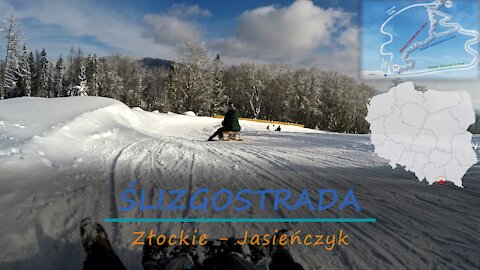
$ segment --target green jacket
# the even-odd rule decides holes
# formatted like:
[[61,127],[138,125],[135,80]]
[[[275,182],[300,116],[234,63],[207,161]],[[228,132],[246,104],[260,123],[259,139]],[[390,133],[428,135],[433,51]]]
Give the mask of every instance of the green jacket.
[[223,121],[222,122],[223,127],[225,131],[239,132],[241,129],[240,125],[239,124],[238,114],[236,110],[234,109],[229,109],[226,114]]

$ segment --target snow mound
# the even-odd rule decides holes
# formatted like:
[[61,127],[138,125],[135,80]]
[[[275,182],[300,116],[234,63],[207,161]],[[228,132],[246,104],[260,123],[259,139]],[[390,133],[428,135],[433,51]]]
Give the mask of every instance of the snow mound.
[[[170,113],[147,112],[137,107],[131,109],[121,102],[107,98],[85,96],[47,99],[43,98],[19,98],[0,101],[0,156],[6,156],[17,155],[22,156],[31,149],[32,144],[51,145],[51,150],[58,149],[59,154],[69,148],[85,147],[96,144],[92,141],[99,140],[103,142],[121,137],[130,137],[135,138],[140,134],[151,137],[172,136],[183,138],[197,137],[203,139],[220,126],[221,119],[206,117],[195,117],[195,112],[189,111],[182,115]],[[258,132],[266,130],[266,124],[247,121],[241,121],[242,132]],[[316,131],[292,126],[283,126],[283,131],[308,133]]]
[[196,116],[195,112],[192,111],[188,111],[184,113],[184,115],[189,116]]

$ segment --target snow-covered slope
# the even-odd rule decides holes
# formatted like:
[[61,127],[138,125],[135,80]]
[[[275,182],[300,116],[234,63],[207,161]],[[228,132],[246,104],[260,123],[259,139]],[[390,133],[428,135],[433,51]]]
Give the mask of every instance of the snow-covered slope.
[[[308,233],[335,233],[341,228],[350,234],[350,245],[330,251],[320,248],[295,247],[294,257],[308,269],[353,267],[358,268],[432,268],[473,267],[480,264],[480,247],[475,239],[480,239],[478,228],[480,199],[479,166],[472,168],[464,178],[464,189],[429,186],[416,180],[415,176],[400,169],[392,170],[386,161],[374,156],[368,136],[324,133],[292,126],[282,126],[282,132],[267,131],[264,123],[241,121],[243,142],[204,142],[221,124],[220,119],[148,112],[129,108],[116,100],[94,97],[56,98],[55,99],[21,98],[0,101],[0,241],[4,244],[0,250],[0,269],[80,269],[85,256],[80,242],[78,224],[82,217],[90,216],[100,221],[107,217],[127,217],[118,211],[119,195],[133,180],[138,180],[138,188],[153,191],[148,199],[154,201],[155,190],[185,188],[191,191],[202,187],[240,189],[275,189],[286,188],[292,190],[331,188],[342,194],[352,187],[363,210],[359,213],[331,209],[326,212],[290,211],[276,212],[271,209],[256,213],[221,213],[231,217],[306,217],[310,216],[325,217],[353,216],[378,218],[378,223],[372,224],[105,224],[117,252],[127,266],[140,270],[140,250],[130,250],[133,229],[152,228],[164,233],[177,232],[182,228],[191,230],[195,228],[212,236],[239,236],[245,229],[259,233],[271,232],[277,228],[300,229]],[[195,217],[200,213],[192,211],[148,212],[129,213],[129,217]]]

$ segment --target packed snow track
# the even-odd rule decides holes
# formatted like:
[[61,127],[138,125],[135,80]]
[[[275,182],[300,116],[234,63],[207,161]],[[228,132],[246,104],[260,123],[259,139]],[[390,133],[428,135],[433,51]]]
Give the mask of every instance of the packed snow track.
[[[282,228],[314,234],[334,234],[341,229],[349,234],[349,244],[329,251],[322,247],[295,246],[292,250],[295,259],[307,269],[371,269],[375,266],[379,269],[474,269],[480,266],[479,224],[480,220],[480,168],[477,163],[463,178],[464,189],[452,185],[430,186],[400,168],[392,170],[387,161],[375,156],[368,136],[328,133],[291,126],[282,126],[282,132],[267,131],[264,123],[241,121],[243,142],[205,141],[221,124],[221,119],[146,112],[139,109],[131,109],[114,100],[94,97],[76,97],[51,99],[21,98],[0,101],[0,218],[2,222],[0,238],[4,245],[0,251],[0,269],[81,269],[85,256],[79,234],[79,223],[83,217],[89,216],[102,222],[119,256],[129,269],[141,269],[141,250],[131,248],[134,231],[152,229],[165,234],[196,229],[213,237],[242,236],[245,230],[256,233],[269,233]],[[312,212],[306,208],[296,211],[266,209],[262,211],[226,212],[217,213],[210,211],[205,214],[187,208],[181,211],[119,211],[120,194],[136,179],[136,190],[147,190],[147,202],[155,203],[160,189],[187,189],[189,194],[200,188],[219,189],[288,189],[299,194],[302,190],[335,189],[341,197],[352,188],[362,210],[358,213],[351,208],[341,212],[336,206],[322,212]],[[151,218],[167,217],[171,218],[200,217],[370,217],[378,219],[376,223],[307,224],[223,223],[103,223],[103,219],[108,217]],[[476,144],[480,143],[480,137],[473,137]]]

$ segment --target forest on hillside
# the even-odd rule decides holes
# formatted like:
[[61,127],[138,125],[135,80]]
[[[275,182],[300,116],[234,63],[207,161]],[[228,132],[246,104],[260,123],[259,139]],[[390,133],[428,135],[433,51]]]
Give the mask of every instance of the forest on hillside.
[[83,95],[108,97],[116,99],[131,107],[141,107],[143,110],[182,113],[193,110],[197,115],[211,116],[224,113],[228,102],[232,102],[243,117],[299,123],[309,127],[328,131],[352,133],[369,133],[368,123],[364,119],[367,113],[366,105],[371,97],[377,93],[375,89],[352,78],[333,71],[324,71],[314,68],[298,68],[288,64],[276,63],[267,64],[245,63],[237,65],[223,66],[220,54],[212,55],[204,43],[194,39],[178,45],[178,59],[174,61],[162,61],[170,65],[152,66],[133,58],[119,55],[100,57],[93,55],[84,55],[80,48],[72,48],[68,54],[53,60],[49,58],[45,49],[33,52],[28,47],[21,36],[20,27],[13,14],[7,19],[2,29],[5,40],[6,56],[4,60],[0,60],[0,98],[12,98],[25,96],[51,98]]

